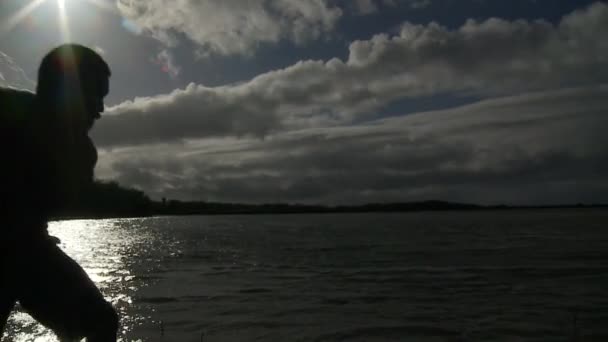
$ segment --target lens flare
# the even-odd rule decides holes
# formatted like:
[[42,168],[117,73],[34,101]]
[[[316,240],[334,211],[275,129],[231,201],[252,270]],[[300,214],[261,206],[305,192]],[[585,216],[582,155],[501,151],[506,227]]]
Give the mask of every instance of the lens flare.
[[[15,13],[10,16],[6,19],[0,22],[0,37],[8,33],[25,20],[29,18],[32,13],[43,3],[47,2],[47,0],[32,0],[23,2],[27,3]],[[68,8],[67,0],[55,0],[59,14],[59,23],[62,36],[64,42],[68,42],[71,41],[68,20]],[[115,14],[119,14],[118,8],[116,6],[115,2],[111,2],[104,0],[85,0],[97,8]],[[4,0],[0,0],[1,3]]]
[[4,35],[10,31],[27,17],[38,7],[46,0],[33,0],[24,6],[13,15],[9,18],[4,23],[0,24],[0,36]]
[[59,24],[62,37],[62,38],[64,42],[68,42],[71,40],[69,27],[65,4],[65,0],[57,0],[57,3],[59,11]]

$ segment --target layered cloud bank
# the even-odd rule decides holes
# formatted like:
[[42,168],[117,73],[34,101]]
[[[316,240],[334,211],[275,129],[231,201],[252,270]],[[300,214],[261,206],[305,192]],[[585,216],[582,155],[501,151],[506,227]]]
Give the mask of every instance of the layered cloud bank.
[[[513,203],[608,202],[608,116],[608,40],[608,4],[598,3],[570,14],[555,25],[544,21],[470,20],[454,31],[435,23],[424,25],[403,24],[396,35],[382,34],[350,44],[346,60],[303,61],[285,68],[262,74],[244,83],[215,87],[193,84],[164,95],[135,99],[110,108],[94,133],[97,144],[102,147],[98,175],[142,188],[156,197],[254,202],[309,202],[340,203],[437,199],[485,203]],[[132,19],[161,38],[172,31],[184,33],[212,52],[235,55],[267,41],[315,39],[319,33],[330,29],[341,12],[322,1],[293,2],[289,1],[267,1],[267,6],[284,6],[270,11],[284,18],[286,10],[314,29],[298,39],[297,27],[275,19],[281,33],[277,36],[262,30],[240,36],[204,35],[189,24],[193,13],[173,14],[162,24],[154,14],[160,0],[145,4],[132,1]],[[440,95],[478,97],[486,100],[457,108],[384,119],[377,113],[395,102]],[[195,6],[232,6],[233,2],[202,1]],[[359,2],[361,12],[371,12],[380,2]],[[261,28],[270,20],[264,14],[259,16]],[[240,33],[227,26],[212,34],[223,30]]]
[[434,23],[424,26],[404,23],[398,36],[379,34],[369,40],[352,42],[347,60],[303,61],[286,68],[266,73],[242,84],[211,88],[194,84],[165,95],[128,101],[110,109],[110,115],[101,122],[96,141],[105,146],[112,146],[164,142],[211,137],[236,136],[261,136],[286,130],[329,125],[346,124],[370,115],[397,100],[448,93],[465,94],[487,97],[608,82],[608,40],[603,38],[608,32],[608,4],[597,3],[591,7],[568,15],[556,26],[545,22],[507,21],[492,19],[482,22],[469,21],[457,30],[451,31]]
[[608,86],[595,86],[489,100],[454,109],[380,120],[361,125],[326,128],[314,128],[275,134],[264,140],[252,139],[221,138],[191,141],[183,144],[161,144],[122,148],[102,153],[98,173],[147,190],[155,197],[202,199],[217,201],[341,203],[438,199],[484,203],[516,203],[520,204],[607,201],[608,185],[608,136],[604,133],[608,124]]

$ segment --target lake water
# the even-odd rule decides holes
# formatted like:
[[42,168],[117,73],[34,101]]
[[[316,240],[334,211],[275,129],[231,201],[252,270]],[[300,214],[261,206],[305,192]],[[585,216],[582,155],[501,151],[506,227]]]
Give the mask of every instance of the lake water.
[[[578,336],[583,340],[608,340],[608,211],[594,210],[523,211],[360,214],[164,217],[135,219],[65,221],[51,224],[50,231],[62,240],[62,248],[82,265],[120,312],[122,341],[238,341],[566,341]],[[11,317],[4,341],[55,341],[51,333],[33,322],[26,314],[16,311]]]

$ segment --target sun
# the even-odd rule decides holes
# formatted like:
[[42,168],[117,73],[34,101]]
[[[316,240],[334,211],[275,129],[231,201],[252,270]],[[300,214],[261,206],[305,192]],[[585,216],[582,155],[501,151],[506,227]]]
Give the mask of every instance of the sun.
[[[50,2],[53,0],[30,0],[28,1],[23,1],[24,5],[3,22],[0,22],[0,37],[11,31],[20,23],[45,2]],[[68,24],[68,11],[67,4],[68,0],[54,0],[59,11],[59,22],[62,36],[65,41],[70,39]],[[89,3],[100,9],[115,13],[117,12],[117,8],[106,1],[100,0],[85,0]]]
[[[24,6],[6,20],[4,23],[0,24],[0,36],[12,31],[12,29],[20,23],[45,2],[48,0],[32,0],[27,2],[26,2]],[[67,30],[67,16],[65,6],[65,0],[56,0],[57,5],[59,9],[60,23],[62,34],[64,39],[69,37]]]

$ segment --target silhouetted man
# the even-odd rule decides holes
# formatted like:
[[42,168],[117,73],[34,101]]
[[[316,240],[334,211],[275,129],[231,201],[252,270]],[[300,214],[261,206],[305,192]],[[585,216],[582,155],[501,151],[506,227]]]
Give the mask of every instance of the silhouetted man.
[[89,341],[115,341],[119,322],[116,313],[81,267],[56,245],[56,240],[48,235],[47,224],[49,219],[67,208],[78,199],[79,192],[92,184],[97,155],[95,147],[87,134],[103,110],[103,99],[108,93],[110,68],[96,52],[79,45],[63,45],[53,50],[43,59],[39,70],[36,94],[12,89],[0,89],[0,193],[0,338],[10,313],[16,301],[34,318],[57,334],[60,339],[68,340],[85,338]]

